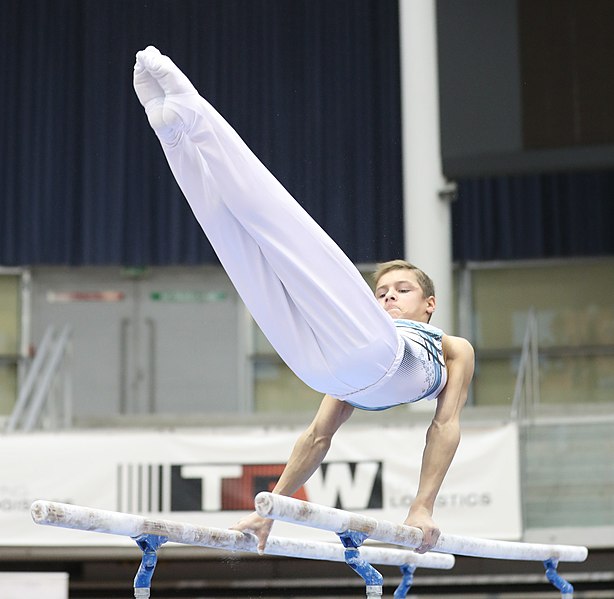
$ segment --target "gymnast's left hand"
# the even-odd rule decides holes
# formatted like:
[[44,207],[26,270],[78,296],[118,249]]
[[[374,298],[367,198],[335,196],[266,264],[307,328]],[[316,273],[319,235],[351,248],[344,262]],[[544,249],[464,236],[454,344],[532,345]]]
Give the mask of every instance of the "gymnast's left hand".
[[441,533],[433,519],[429,511],[423,508],[419,508],[411,511],[403,524],[413,527],[418,528],[423,532],[422,544],[415,549],[416,553],[423,554],[433,549],[437,542]]
[[258,540],[258,544],[257,549],[259,554],[263,554],[274,520],[261,517],[255,512],[242,519],[229,528],[232,530],[236,530],[240,532],[248,532],[254,534]]

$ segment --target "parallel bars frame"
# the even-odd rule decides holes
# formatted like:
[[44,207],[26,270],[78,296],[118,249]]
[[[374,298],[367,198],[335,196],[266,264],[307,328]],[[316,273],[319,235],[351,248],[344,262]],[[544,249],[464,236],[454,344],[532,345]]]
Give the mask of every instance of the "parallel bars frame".
[[[260,492],[255,499],[256,511],[260,516],[338,533],[351,530],[363,533],[370,539],[382,542],[414,548],[421,544],[422,534],[420,529],[376,519],[346,511],[267,492]],[[567,545],[530,543],[481,539],[443,533],[440,537],[433,551],[449,554],[495,559],[503,559],[537,561],[552,559],[559,561],[582,562],[588,557],[587,547]]]
[[[383,578],[370,564],[401,566],[403,578],[393,597],[406,597],[416,567],[451,569],[455,560],[452,554],[483,558],[540,561],[544,563],[548,580],[561,591],[561,598],[573,598],[573,586],[559,576],[556,570],[559,561],[581,562],[587,558],[588,548],[580,546],[502,541],[445,534],[441,535],[433,551],[426,554],[419,554],[403,549],[362,546],[364,540],[369,539],[412,548],[418,547],[422,540],[422,530],[284,496],[263,492],[255,497],[256,512],[261,516],[337,533],[344,546],[329,543],[270,536],[262,554],[328,561],[346,562],[366,581],[367,598],[379,598],[382,593]],[[61,503],[39,500],[31,505],[32,518],[36,524],[132,537],[143,552],[143,558],[135,582],[135,597],[149,598],[150,584],[157,558],[157,549],[167,541],[184,544],[235,551],[258,553],[256,535],[232,530],[215,528]]]
[[[164,537],[170,542],[224,550],[257,553],[257,540],[254,535],[228,529],[221,529],[168,520],[147,518],[142,516],[49,501],[38,500],[31,505],[31,515],[36,524],[137,538],[142,535],[156,535]],[[283,537],[270,536],[263,554],[326,561],[345,562],[344,549],[341,545],[326,542],[301,540]],[[419,567],[442,569],[451,569],[454,564],[454,557],[450,555],[436,554],[421,555],[404,549],[377,547],[362,547],[361,552],[362,557],[373,564],[395,566],[411,565]]]

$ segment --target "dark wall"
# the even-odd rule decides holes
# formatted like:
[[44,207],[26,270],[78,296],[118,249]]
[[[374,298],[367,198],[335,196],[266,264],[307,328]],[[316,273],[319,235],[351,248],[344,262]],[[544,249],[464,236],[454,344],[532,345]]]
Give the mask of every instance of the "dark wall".
[[614,86],[611,74],[614,70],[614,3],[609,0],[437,0],[442,159],[445,176],[458,181],[458,198],[453,207],[453,251],[456,261],[514,260],[614,255],[614,167]]
[[614,69],[614,3],[609,0],[438,0],[438,45],[440,68],[441,120],[443,167],[448,178],[614,168],[614,85],[611,75]]

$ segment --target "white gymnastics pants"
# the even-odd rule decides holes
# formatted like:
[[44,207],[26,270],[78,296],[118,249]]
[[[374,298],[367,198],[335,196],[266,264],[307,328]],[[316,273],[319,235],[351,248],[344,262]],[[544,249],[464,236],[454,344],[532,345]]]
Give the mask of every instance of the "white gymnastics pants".
[[257,158],[226,121],[197,92],[185,76],[169,59],[151,47],[137,55],[135,70],[135,89],[159,138],[170,167],[193,212],[246,306],[276,351],[297,376],[313,389],[340,398],[370,387],[384,377],[394,362],[399,349],[399,340],[392,320],[378,304],[366,282],[344,253],[300,206]]

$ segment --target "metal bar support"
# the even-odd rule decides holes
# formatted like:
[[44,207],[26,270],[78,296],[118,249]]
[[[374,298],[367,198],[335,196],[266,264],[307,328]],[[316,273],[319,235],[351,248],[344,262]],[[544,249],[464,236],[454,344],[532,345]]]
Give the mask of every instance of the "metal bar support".
[[167,537],[151,534],[143,534],[133,538],[143,553],[140,566],[134,580],[134,595],[135,599],[148,599],[150,596],[151,582],[157,562],[157,551],[161,545],[167,541]]
[[373,566],[360,556],[359,548],[368,536],[367,534],[356,531],[348,530],[337,534],[345,548],[345,562],[365,581],[366,587],[366,595],[367,599],[377,599],[383,595],[383,576]]
[[416,565],[404,565],[400,567],[402,575],[402,579],[399,585],[395,591],[393,595],[394,599],[405,599],[413,583],[414,577],[414,573],[416,569]]
[[557,589],[561,591],[561,599],[569,599],[573,598],[574,586],[559,575],[557,570],[558,564],[558,560],[553,558],[544,561],[544,565],[546,569],[546,576],[549,582],[551,582]]

